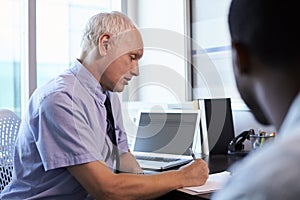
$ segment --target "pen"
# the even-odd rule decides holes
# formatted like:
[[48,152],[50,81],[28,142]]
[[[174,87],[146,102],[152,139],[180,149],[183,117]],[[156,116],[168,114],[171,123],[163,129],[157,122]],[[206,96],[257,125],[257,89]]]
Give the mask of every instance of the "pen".
[[193,160],[196,160],[196,158],[194,153],[192,149],[193,148],[189,148],[190,153],[193,158]]

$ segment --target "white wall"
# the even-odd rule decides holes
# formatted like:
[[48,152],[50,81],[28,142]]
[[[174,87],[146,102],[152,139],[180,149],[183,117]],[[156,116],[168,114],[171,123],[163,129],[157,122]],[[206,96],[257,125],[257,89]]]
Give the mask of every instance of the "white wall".
[[186,56],[187,50],[185,42],[186,39],[185,32],[185,0],[148,0],[134,1],[128,1],[128,14],[137,24],[143,36],[145,50],[144,55],[140,62],[140,76],[134,79],[130,85],[125,98],[123,96],[123,100],[134,101],[155,102],[159,103],[164,102],[173,103],[184,102],[186,99],[186,88],[187,84],[186,71]]

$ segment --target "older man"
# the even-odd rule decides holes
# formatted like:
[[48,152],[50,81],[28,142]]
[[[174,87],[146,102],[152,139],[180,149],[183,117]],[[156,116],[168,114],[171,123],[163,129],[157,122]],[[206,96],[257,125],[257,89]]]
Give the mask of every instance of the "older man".
[[[1,199],[53,199],[57,200],[76,199],[144,199],[155,198],[179,187],[200,185],[204,183],[208,177],[208,170],[207,165],[203,160],[197,159],[192,163],[177,170],[154,175],[141,175],[142,170],[128,149],[127,137],[123,126],[120,102],[115,92],[121,92],[133,77],[139,75],[138,62],[143,54],[143,44],[141,36],[136,27],[127,16],[118,12],[102,13],[93,16],[88,22],[83,38],[82,54],[67,71],[35,91],[30,100],[29,105],[23,119],[19,134],[16,142],[13,179],[1,194]],[[127,173],[114,173],[114,171],[121,171]]]

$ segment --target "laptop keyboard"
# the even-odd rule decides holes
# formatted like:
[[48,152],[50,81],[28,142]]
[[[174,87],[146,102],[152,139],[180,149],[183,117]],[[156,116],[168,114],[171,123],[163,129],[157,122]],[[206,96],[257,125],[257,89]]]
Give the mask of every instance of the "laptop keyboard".
[[171,162],[179,160],[180,159],[174,158],[167,158],[157,157],[141,156],[135,156],[136,159],[143,160],[157,161],[166,162]]

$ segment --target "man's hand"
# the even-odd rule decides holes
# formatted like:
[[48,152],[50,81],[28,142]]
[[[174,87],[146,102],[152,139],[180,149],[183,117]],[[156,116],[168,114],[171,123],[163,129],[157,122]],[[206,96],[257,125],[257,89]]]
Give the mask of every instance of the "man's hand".
[[180,168],[179,170],[182,175],[182,182],[184,186],[194,186],[203,185],[206,181],[208,179],[209,171],[207,163],[204,160],[200,159],[196,159],[196,160]]

